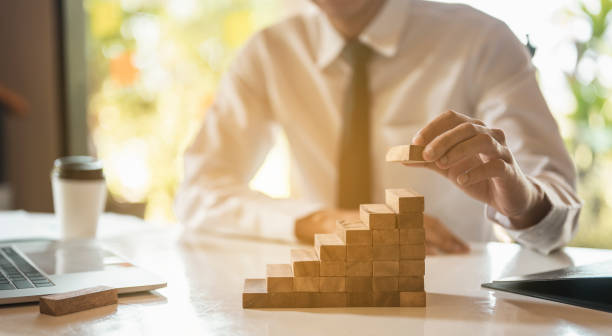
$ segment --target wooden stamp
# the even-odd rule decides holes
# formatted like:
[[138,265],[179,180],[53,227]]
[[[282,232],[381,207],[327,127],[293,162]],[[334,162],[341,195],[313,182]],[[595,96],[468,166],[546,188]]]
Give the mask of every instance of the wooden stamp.
[[408,213],[403,213],[397,214],[397,223],[399,229],[422,229],[424,224],[424,214],[421,212],[410,212]]
[[336,231],[341,240],[348,246],[351,245],[372,245],[372,234],[368,226],[359,220],[356,221],[340,220],[336,222]]
[[372,280],[373,287],[373,291],[378,292],[389,292],[398,291],[398,277],[395,276],[383,277],[374,276]]
[[117,289],[105,286],[98,286],[69,292],[42,296],[40,300],[39,308],[41,313],[55,316],[59,316],[82,311],[104,306],[115,304],[118,302],[118,294]]
[[346,261],[346,268],[345,272],[346,276],[372,276],[372,261]]
[[400,300],[400,307],[426,307],[426,293],[421,291],[421,292],[399,292]]
[[384,204],[361,204],[360,207],[360,218],[363,223],[367,225],[370,229],[375,230],[384,230],[393,229],[397,228],[396,220],[396,216],[392,209]]
[[400,259],[424,259],[426,254],[425,251],[426,251],[425,246],[424,244],[418,244],[416,245],[399,245]]
[[424,212],[424,197],[415,191],[411,189],[386,189],[385,194],[386,204],[398,214],[407,213],[420,212]]
[[345,282],[346,278],[342,276],[337,277],[320,277],[320,292],[346,292],[346,287]]
[[320,277],[328,277],[345,276],[345,268],[346,263],[343,261],[320,261]]
[[399,261],[375,261],[372,263],[373,269],[373,274],[375,277],[380,276],[399,276]]
[[400,291],[413,292],[417,292],[424,291],[424,276],[415,276],[411,277],[398,277],[398,290]]
[[372,242],[374,246],[379,245],[394,245],[399,243],[399,229],[392,229],[390,230],[372,230]]
[[346,247],[347,253],[347,261],[373,261],[373,247],[364,245],[349,245]]
[[425,264],[424,260],[399,260],[399,276],[423,276],[425,273]]
[[346,258],[346,246],[344,242],[335,234],[314,234],[315,240],[315,251],[316,251],[320,261],[344,261]]
[[291,260],[293,268],[293,272],[294,276],[299,277],[319,277],[319,262],[318,258],[314,249],[310,248],[311,249],[292,249],[290,253],[291,253]]
[[400,259],[400,245],[376,245],[372,247],[373,253],[373,261],[392,261]]
[[268,264],[266,269],[267,285],[267,289],[268,293],[279,292],[293,292],[293,272],[290,264]]
[[401,145],[392,147],[387,151],[386,156],[386,161],[389,162],[414,163],[426,162],[422,155],[425,146],[413,145]]
[[425,232],[423,228],[418,229],[399,229],[399,243],[401,244],[410,245],[425,244]]

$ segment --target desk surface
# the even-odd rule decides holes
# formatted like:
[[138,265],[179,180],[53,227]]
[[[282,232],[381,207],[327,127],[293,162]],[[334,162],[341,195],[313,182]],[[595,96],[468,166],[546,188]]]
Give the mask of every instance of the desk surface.
[[121,296],[119,305],[106,307],[60,317],[40,315],[36,304],[26,304],[0,307],[0,333],[38,335],[63,334],[74,335],[115,334],[144,335],[161,334],[165,335],[210,334],[233,335],[376,335],[388,333],[418,335],[506,334],[519,335],[612,334],[612,314],[511,294],[482,289],[479,284],[501,277],[524,274],[612,259],[612,251],[571,248],[547,257],[522,249],[517,245],[494,243],[472,245],[473,253],[463,256],[436,256],[427,258],[426,283],[428,306],[424,308],[346,308],[245,310],[241,309],[241,293],[244,277],[263,277],[266,263],[288,262],[290,245],[266,242],[210,237],[196,241],[182,242],[177,229],[146,227],[139,234],[128,237],[115,236],[101,239],[107,246],[138,264],[167,278],[168,287],[154,292]]

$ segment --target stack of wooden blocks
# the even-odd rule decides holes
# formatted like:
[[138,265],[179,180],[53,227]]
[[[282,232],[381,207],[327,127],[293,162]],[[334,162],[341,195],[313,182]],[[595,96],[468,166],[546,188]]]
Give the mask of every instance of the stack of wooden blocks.
[[409,189],[388,189],[386,193],[386,204],[368,204],[360,206],[360,221],[338,221],[336,234],[315,234],[314,249],[291,249],[291,264],[267,264],[266,279],[246,279],[243,295],[243,308],[300,308],[323,307],[369,307],[373,306],[390,307],[398,306],[421,307],[426,305],[426,295],[424,291],[425,255],[425,236],[423,225],[424,197]]

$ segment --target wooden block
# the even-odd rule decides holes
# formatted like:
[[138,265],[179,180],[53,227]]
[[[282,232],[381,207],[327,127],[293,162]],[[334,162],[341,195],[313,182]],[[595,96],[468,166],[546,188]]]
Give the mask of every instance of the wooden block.
[[320,277],[328,277],[345,276],[345,261],[320,261]]
[[395,276],[383,277],[374,276],[372,280],[373,291],[378,292],[389,292],[398,291],[398,277]]
[[424,224],[424,214],[421,212],[410,212],[408,213],[403,213],[397,214],[397,225],[399,229],[422,229]]
[[292,268],[290,264],[268,264],[266,269],[267,285],[267,289],[268,293],[279,292],[293,292],[293,275]]
[[391,229],[389,230],[372,230],[372,241],[374,246],[379,245],[392,245],[399,244],[399,229]]
[[372,276],[372,261],[347,261],[346,263],[345,276]]
[[268,308],[294,308],[296,301],[296,293],[292,292],[268,292]]
[[347,293],[333,293],[317,293],[318,300],[317,307],[346,307],[347,303]]
[[422,155],[425,146],[413,145],[401,145],[392,147],[387,151],[386,156],[386,162],[398,162],[407,163],[422,162],[426,162]]
[[425,244],[425,232],[423,228],[419,229],[399,229],[399,243],[408,245]]
[[417,245],[399,245],[400,257],[400,259],[424,259],[425,257],[425,244],[419,244]]
[[356,221],[340,220],[336,222],[336,231],[341,240],[348,246],[351,245],[372,245],[372,234],[368,226],[359,220]]
[[424,260],[399,260],[399,276],[423,276],[425,273],[425,264]]
[[293,307],[298,308],[314,308],[318,307],[318,293],[298,292],[294,293],[293,293],[295,298],[295,302]]
[[373,261],[373,246],[357,245],[349,245],[346,247],[347,251],[347,261]]
[[293,277],[293,291],[298,292],[319,292],[319,277]]
[[344,242],[335,234],[315,234],[315,251],[316,251],[320,261],[344,261],[346,258],[346,246]]
[[385,192],[386,204],[397,213],[424,212],[424,197],[415,191],[411,189],[386,189]]
[[415,292],[424,291],[424,277],[422,276],[415,276],[413,277],[399,277],[398,280],[398,291]]
[[399,261],[374,261],[372,264],[373,272],[373,276],[399,276]]
[[320,277],[320,292],[346,292],[346,281],[345,283],[346,278],[342,276],[337,277]]
[[373,253],[373,261],[391,261],[400,259],[400,245],[377,245],[372,247]]
[[268,295],[267,290],[266,279],[245,279],[244,285],[244,289],[242,298],[242,302],[243,308],[268,308]]
[[320,272],[320,264],[316,253],[314,249],[310,248],[311,249],[291,249],[291,261],[293,268],[293,272],[294,276],[299,277],[318,277]]
[[365,277],[359,276],[361,277],[354,276],[356,277],[346,277],[346,292],[372,292],[372,277]]
[[384,230],[393,229],[397,228],[396,221],[396,215],[391,208],[384,204],[361,204],[360,207],[360,218],[363,223],[367,225],[370,229],[375,230]]
[[117,289],[105,286],[98,286],[69,292],[44,296],[40,297],[40,313],[56,316],[59,316],[82,311],[99,307],[115,304],[118,302],[117,295]]
[[396,307],[400,306],[400,297],[399,292],[396,291],[392,292],[373,292],[373,305],[377,307]]
[[399,292],[400,302],[400,307],[426,307],[426,293],[422,291],[420,292]]
[[372,292],[356,292],[352,293],[347,293],[347,306],[350,307],[369,307],[373,306],[373,297]]

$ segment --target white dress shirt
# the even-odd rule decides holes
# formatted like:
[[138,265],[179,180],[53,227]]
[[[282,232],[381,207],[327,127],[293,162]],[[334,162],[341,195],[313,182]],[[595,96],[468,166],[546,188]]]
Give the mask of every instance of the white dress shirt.
[[[546,253],[568,242],[575,230],[581,206],[575,192],[575,172],[554,120],[539,90],[529,55],[505,24],[468,6],[409,0],[388,0],[379,13],[358,37],[375,51],[369,70],[372,103],[370,111],[373,202],[384,203],[384,188],[411,187],[425,196],[427,213],[438,218],[462,239],[469,241],[488,241],[494,239],[492,223],[509,226],[509,220],[494,209],[470,198],[442,176],[423,168],[411,168],[385,162],[385,153],[390,146],[410,143],[414,134],[440,113],[452,109],[483,121],[490,127],[504,129],[509,146],[523,171],[545,191],[552,204],[552,211],[539,223],[523,231],[508,230],[511,236],[520,243]],[[340,55],[345,42],[320,10],[312,10],[285,20],[258,33],[246,43],[221,81],[216,98],[199,133],[185,153],[183,182],[177,196],[176,209],[178,218],[192,232],[211,230],[294,240],[294,223],[297,219],[322,208],[333,208],[336,199],[339,146],[341,131],[343,99],[351,76],[351,69]],[[272,146],[273,131],[279,125],[285,133],[290,146],[292,167],[292,197],[288,199],[273,199],[249,189],[248,184]]]

